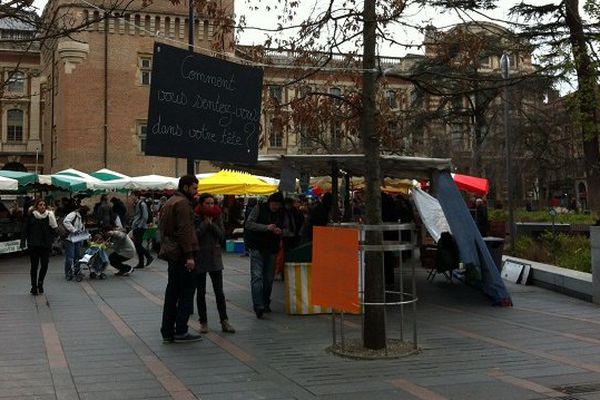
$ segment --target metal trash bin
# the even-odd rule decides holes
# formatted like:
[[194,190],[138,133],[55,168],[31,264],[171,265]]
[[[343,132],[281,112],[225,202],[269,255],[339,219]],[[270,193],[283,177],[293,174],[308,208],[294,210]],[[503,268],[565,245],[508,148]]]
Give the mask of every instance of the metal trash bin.
[[504,246],[504,238],[494,237],[489,236],[483,238],[484,241],[494,261],[499,272],[501,272],[502,266],[502,258]]

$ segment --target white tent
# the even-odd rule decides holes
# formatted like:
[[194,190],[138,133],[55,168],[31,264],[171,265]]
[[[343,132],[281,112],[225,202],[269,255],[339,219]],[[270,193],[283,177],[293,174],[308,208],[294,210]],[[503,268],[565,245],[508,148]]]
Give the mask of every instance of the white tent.
[[178,188],[179,178],[174,178],[158,175],[146,175],[144,176],[139,176],[130,178],[130,184],[128,189],[133,190],[173,190]]
[[3,177],[0,177],[0,191],[14,191],[18,190],[18,181],[15,179]]

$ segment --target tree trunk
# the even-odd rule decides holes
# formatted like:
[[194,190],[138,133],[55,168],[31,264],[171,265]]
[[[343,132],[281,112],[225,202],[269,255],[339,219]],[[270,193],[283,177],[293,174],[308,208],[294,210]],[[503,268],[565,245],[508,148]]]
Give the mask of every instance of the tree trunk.
[[[365,0],[363,13],[364,21],[363,83],[362,100],[363,109],[360,122],[360,133],[364,154],[370,165],[366,172],[366,210],[367,224],[376,225],[381,223],[381,196],[380,189],[381,185],[380,166],[380,142],[375,130],[376,96],[376,88],[377,80],[375,51],[376,47],[376,0]],[[382,303],[385,299],[384,293],[383,266],[383,253],[370,251],[365,254],[365,292],[364,297],[366,303]],[[364,328],[364,347],[371,349],[380,349],[385,347],[386,339],[384,307],[365,306]],[[368,232],[366,238],[367,245],[382,245],[382,232]]]
[[597,88],[597,72],[592,63],[587,46],[583,25],[579,12],[579,0],[564,0],[566,11],[566,21],[570,34],[570,38],[578,83],[577,101],[579,105],[581,130],[583,137],[583,152],[588,185],[588,205],[591,211],[600,213],[600,151],[598,139],[600,116],[598,115],[599,99]]

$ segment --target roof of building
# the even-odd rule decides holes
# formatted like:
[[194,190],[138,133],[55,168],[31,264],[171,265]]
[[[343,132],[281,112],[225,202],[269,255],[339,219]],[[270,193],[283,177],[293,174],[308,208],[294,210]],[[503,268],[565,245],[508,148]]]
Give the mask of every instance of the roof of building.
[[[234,168],[255,174],[279,177],[284,167],[292,168],[300,172],[304,172],[314,176],[331,174],[332,162],[337,162],[338,168],[354,176],[365,176],[367,169],[372,168],[372,163],[366,162],[366,156],[362,154],[326,154],[322,155],[259,155],[256,165],[243,165],[235,164]],[[380,155],[382,177],[418,179],[429,179],[433,171],[451,170],[451,159],[411,157],[388,155]]]

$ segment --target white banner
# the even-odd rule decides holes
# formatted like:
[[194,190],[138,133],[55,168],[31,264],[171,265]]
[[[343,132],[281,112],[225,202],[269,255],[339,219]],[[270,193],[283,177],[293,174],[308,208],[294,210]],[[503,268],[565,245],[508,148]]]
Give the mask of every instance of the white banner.
[[8,253],[17,252],[21,250],[20,243],[22,242],[19,240],[10,240],[12,241],[0,242],[0,254],[4,254]]
[[422,221],[432,238],[437,242],[444,231],[451,232],[450,228],[438,200],[420,189],[416,188],[412,190],[412,196]]

